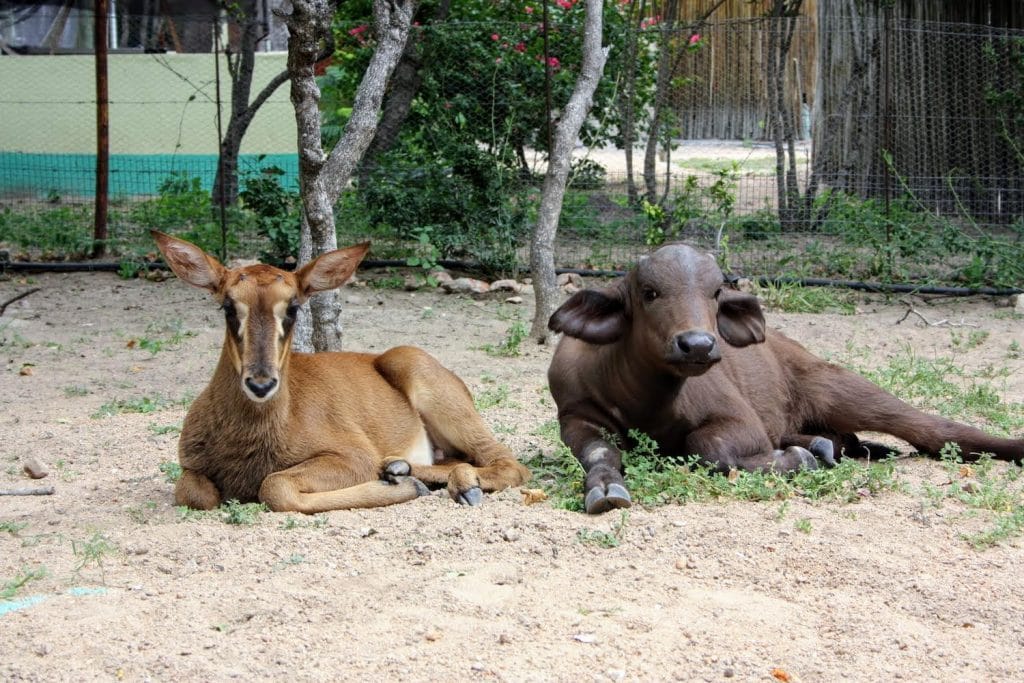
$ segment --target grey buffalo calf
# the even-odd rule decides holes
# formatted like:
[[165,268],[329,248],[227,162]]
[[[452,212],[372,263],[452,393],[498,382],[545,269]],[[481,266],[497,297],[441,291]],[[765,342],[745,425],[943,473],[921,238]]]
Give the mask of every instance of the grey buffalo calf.
[[722,273],[711,256],[684,245],[668,245],[649,256],[625,276],[604,289],[580,291],[569,299],[550,317],[549,328],[563,335],[549,369],[549,384],[558,409],[562,438],[585,469],[585,508],[591,514],[632,504],[623,479],[619,444],[629,444],[629,430],[645,432],[669,455],[698,455],[718,469],[791,471],[833,464],[842,454],[883,453],[889,449],[858,440],[857,431],[877,431],[905,440],[918,451],[935,457],[946,442],[957,443],[966,458],[989,452],[999,459],[1020,461],[1024,453],[1024,440],[992,437],[975,428],[919,411],[858,375],[816,357],[783,334],[767,329],[757,297],[725,288]]

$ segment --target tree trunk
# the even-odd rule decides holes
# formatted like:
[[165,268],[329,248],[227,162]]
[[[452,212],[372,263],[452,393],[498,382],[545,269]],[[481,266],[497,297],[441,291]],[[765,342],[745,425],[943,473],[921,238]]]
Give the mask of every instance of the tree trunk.
[[[649,204],[657,204],[656,154],[660,140],[664,109],[667,105],[673,72],[673,56],[671,46],[671,41],[674,31],[674,20],[677,15],[678,0],[667,0],[664,14],[665,18],[660,27],[659,51],[654,100],[653,102],[643,165],[643,174],[645,185],[645,197]],[[670,181],[666,177],[666,184]]]
[[627,197],[630,206],[639,205],[639,195],[634,176],[634,167],[633,148],[636,142],[636,113],[635,108],[637,69],[637,56],[639,40],[640,24],[645,15],[646,1],[642,0],[630,6],[630,18],[636,21],[630,23],[630,29],[626,41],[626,52],[622,61],[624,71],[623,78],[623,93],[619,103],[620,109],[622,144],[625,156]]
[[[359,181],[361,185],[366,184],[376,160],[393,146],[409,113],[422,81],[420,74],[422,63],[422,47],[417,40],[408,40],[394,71],[377,130],[364,156],[359,173]],[[450,0],[442,0],[436,8],[432,18],[432,24],[446,21],[450,8]]]
[[[386,85],[405,47],[415,3],[411,0],[373,0],[377,45],[356,94],[353,110],[342,137],[328,157],[322,149],[319,104],[320,93],[316,83],[314,69],[321,41],[328,38],[334,6],[326,0],[291,0],[292,12],[288,19],[289,37],[288,71],[291,77],[291,98],[295,110],[298,133],[300,188],[303,210],[299,259],[301,265],[322,254],[337,248],[333,207],[363,156],[374,135]],[[302,311],[296,324],[294,347],[300,351],[327,351],[341,349],[342,334],[340,296],[337,289],[311,297],[309,315]]]
[[531,241],[531,269],[536,297],[536,308],[530,336],[541,343],[553,341],[547,326],[548,320],[559,304],[554,261],[554,243],[574,146],[581,127],[591,108],[593,95],[601,78],[608,53],[608,48],[602,48],[602,0],[586,0],[584,34],[581,69],[571,97],[562,110],[559,121],[554,131],[554,138],[542,191],[537,223]]
[[259,18],[255,0],[246,0],[230,5],[230,16],[239,26],[238,52],[234,55],[227,51],[229,73],[231,77],[231,111],[229,121],[220,144],[220,157],[211,195],[214,206],[231,206],[237,202],[239,188],[238,169],[238,158],[243,137],[258,109],[288,78],[288,72],[284,71],[273,78],[250,104],[250,98],[257,46],[264,37],[264,27]]

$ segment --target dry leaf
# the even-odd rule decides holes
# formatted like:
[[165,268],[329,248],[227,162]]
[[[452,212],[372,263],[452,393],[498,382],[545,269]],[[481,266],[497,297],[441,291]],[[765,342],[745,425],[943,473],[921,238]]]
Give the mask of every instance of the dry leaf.
[[779,681],[786,683],[790,682],[792,680],[790,675],[784,670],[779,668],[772,668],[771,673],[772,677]]
[[541,489],[520,489],[520,491],[523,495],[523,505],[531,505],[543,501],[547,499],[547,494]]
[[739,476],[739,472],[736,468],[731,468],[728,473],[727,478],[729,482],[735,482]]
[[129,339],[126,344],[126,348],[131,349],[135,348],[137,345],[137,340],[135,339]]
[[960,466],[959,471],[959,476],[962,478],[969,478],[973,477],[973,468],[970,466],[965,464]]

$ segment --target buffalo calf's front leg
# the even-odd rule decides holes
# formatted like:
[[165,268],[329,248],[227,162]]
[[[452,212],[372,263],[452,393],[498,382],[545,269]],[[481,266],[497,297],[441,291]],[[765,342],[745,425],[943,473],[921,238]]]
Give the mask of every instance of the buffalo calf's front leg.
[[617,448],[603,440],[596,440],[589,443],[583,450],[579,459],[586,470],[584,507],[588,514],[597,514],[619,508],[627,508],[631,506],[631,496],[626,488],[622,474],[621,454]]

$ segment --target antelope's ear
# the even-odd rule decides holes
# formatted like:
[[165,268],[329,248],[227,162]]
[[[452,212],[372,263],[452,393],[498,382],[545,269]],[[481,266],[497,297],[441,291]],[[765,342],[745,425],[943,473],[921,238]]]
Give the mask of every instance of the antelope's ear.
[[718,296],[718,307],[717,322],[719,334],[731,345],[738,347],[764,342],[766,323],[762,309],[756,296],[727,289],[722,289]]
[[300,297],[304,299],[318,292],[329,290],[339,287],[349,280],[367,253],[370,247],[370,241],[360,244],[333,251],[323,254],[301,268],[296,274],[299,284]]
[[218,291],[228,270],[217,260],[192,243],[176,238],[152,229],[151,234],[170,269],[182,280],[195,286],[214,292]]
[[549,319],[548,328],[555,332],[560,332],[592,344],[607,344],[615,342],[625,335],[630,324],[626,303],[626,286],[624,279],[602,290],[583,290],[571,296]]

